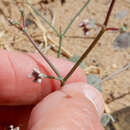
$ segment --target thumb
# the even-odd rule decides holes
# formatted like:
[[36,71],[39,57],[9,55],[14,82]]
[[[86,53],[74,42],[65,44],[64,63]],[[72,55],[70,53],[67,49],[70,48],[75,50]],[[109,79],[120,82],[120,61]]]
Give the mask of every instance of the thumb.
[[103,128],[100,123],[100,119],[104,109],[103,105],[104,103],[103,98],[98,90],[84,83],[71,83],[73,84],[66,85],[61,89],[52,93],[41,101],[38,105],[36,105],[32,111],[28,127],[28,130],[77,130],[103,130]]
[[[35,104],[48,94],[58,89],[60,89],[60,82],[52,79],[46,79],[48,78],[43,79],[42,83],[40,84],[36,82],[33,82],[33,79],[29,79],[27,75],[31,74],[34,68],[39,68],[40,72],[50,76],[55,76],[55,74],[53,71],[40,55],[37,54],[27,53],[12,52],[6,51],[0,51],[0,105],[26,105]],[[63,78],[67,73],[68,73],[73,66],[74,65],[70,62],[62,59],[58,59],[51,57],[48,56],[49,59],[55,66]],[[79,68],[77,68],[77,69],[72,75],[67,82],[67,83],[78,82],[84,82],[86,81],[86,77],[84,72]]]

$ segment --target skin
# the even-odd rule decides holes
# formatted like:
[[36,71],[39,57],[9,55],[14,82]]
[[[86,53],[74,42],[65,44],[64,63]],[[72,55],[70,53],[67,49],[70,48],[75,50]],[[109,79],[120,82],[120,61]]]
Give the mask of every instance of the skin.
[[[28,74],[32,73],[33,68],[37,68],[43,73],[47,75],[51,75],[55,76],[55,74],[49,66],[38,54],[11,52],[0,50],[0,61],[1,59],[0,66],[0,105],[0,129],[7,128],[7,126],[12,124],[15,126],[21,126],[21,130],[52,130],[50,129],[56,130],[60,129],[67,130],[77,130],[82,129],[95,130],[101,130],[103,129],[100,123],[100,119],[103,112],[103,99],[100,93],[94,88],[86,84],[86,77],[83,71],[79,68],[76,70],[66,83],[62,89],[60,86],[60,82],[56,80],[48,79],[43,79],[42,83],[40,84],[33,82],[33,79],[28,79]],[[64,77],[74,65],[70,62],[66,61],[62,59],[56,59],[52,57],[48,57],[50,61],[54,64],[60,73]]]

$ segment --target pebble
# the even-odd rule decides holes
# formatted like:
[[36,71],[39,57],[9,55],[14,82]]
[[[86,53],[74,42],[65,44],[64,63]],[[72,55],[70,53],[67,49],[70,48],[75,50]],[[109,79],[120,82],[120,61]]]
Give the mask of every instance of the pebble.
[[117,68],[117,65],[116,64],[112,64],[112,68],[115,69]]

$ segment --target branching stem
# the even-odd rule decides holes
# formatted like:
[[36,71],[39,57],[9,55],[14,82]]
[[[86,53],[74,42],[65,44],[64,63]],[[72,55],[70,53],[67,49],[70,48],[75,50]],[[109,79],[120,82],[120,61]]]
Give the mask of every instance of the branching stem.
[[104,22],[104,25],[107,26],[109,19],[111,15],[112,10],[114,6],[116,0],[112,0],[111,4],[110,5],[109,10],[108,10],[106,18]]
[[33,40],[29,34],[26,30],[27,29],[23,29],[23,31],[24,33],[33,45],[35,48],[44,59],[49,65],[53,71],[54,71],[61,81],[62,81],[62,77],[61,76],[55,67],[50,61],[40,50],[37,46],[35,42],[34,40],[33,42]]
[[101,37],[104,33],[106,29],[109,19],[110,16],[113,8],[114,6],[115,0],[112,0],[112,1],[108,10],[105,20],[104,24],[101,29],[101,30],[98,34],[94,40],[87,49],[77,62],[70,71],[64,78],[62,83],[62,87],[64,84],[67,80],[73,73],[77,68],[79,65],[88,55],[95,46]]
[[64,84],[67,80],[77,68],[84,59],[85,57],[86,59],[86,57],[91,51],[95,46],[97,42],[101,37],[104,33],[105,31],[105,29],[102,29],[94,40],[87,49],[77,62],[73,67],[69,73],[65,76],[63,80],[63,84],[61,85],[65,85]]
[[[11,24],[15,25],[15,27],[24,32],[24,33],[28,38],[31,42],[35,48],[40,54],[44,59],[50,66],[53,71],[55,72],[58,77],[58,78],[53,77],[53,76],[47,78],[59,79],[61,83],[61,85],[62,87],[67,80],[73,73],[80,64],[88,55],[92,50],[95,46],[104,33],[106,31],[108,22],[111,15],[112,10],[114,6],[115,0],[112,0],[106,16],[103,26],[101,26],[101,30],[100,31],[97,35],[96,37],[80,58],[70,71],[64,78],[64,80],[62,77],[55,67],[49,60],[40,50],[37,46],[35,42],[30,35],[26,30],[24,27],[25,23],[24,22],[24,17],[23,20],[23,27],[20,26],[22,25],[17,24],[13,24],[13,23]],[[88,0],[78,12],[72,19],[65,29],[63,33],[57,31],[53,25],[44,17],[43,17],[39,11],[34,8],[33,7],[28,1],[29,0],[26,0],[27,3],[35,12],[36,13],[41,17],[42,17],[43,20],[55,31],[59,38],[59,42],[58,57],[60,56],[61,47],[62,45],[62,41],[65,35],[71,26],[72,24],[75,20],[80,14],[88,4],[91,1],[89,0]],[[23,14],[23,18],[24,16],[23,12],[21,12],[21,13]],[[11,19],[9,22],[11,23]]]

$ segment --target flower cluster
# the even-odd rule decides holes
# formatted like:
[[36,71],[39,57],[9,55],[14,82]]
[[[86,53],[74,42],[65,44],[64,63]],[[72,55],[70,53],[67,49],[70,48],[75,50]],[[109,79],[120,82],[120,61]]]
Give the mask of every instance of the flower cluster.
[[32,74],[29,74],[28,77],[30,78],[34,78],[33,81],[34,82],[36,82],[41,83],[43,78],[47,77],[46,76],[45,74],[41,73],[39,69],[35,68],[34,67]]
[[90,30],[94,28],[96,24],[95,23],[94,21],[90,21],[87,19],[83,20],[79,25],[79,28],[80,26],[83,30],[85,36],[86,34],[88,36],[90,34]]

